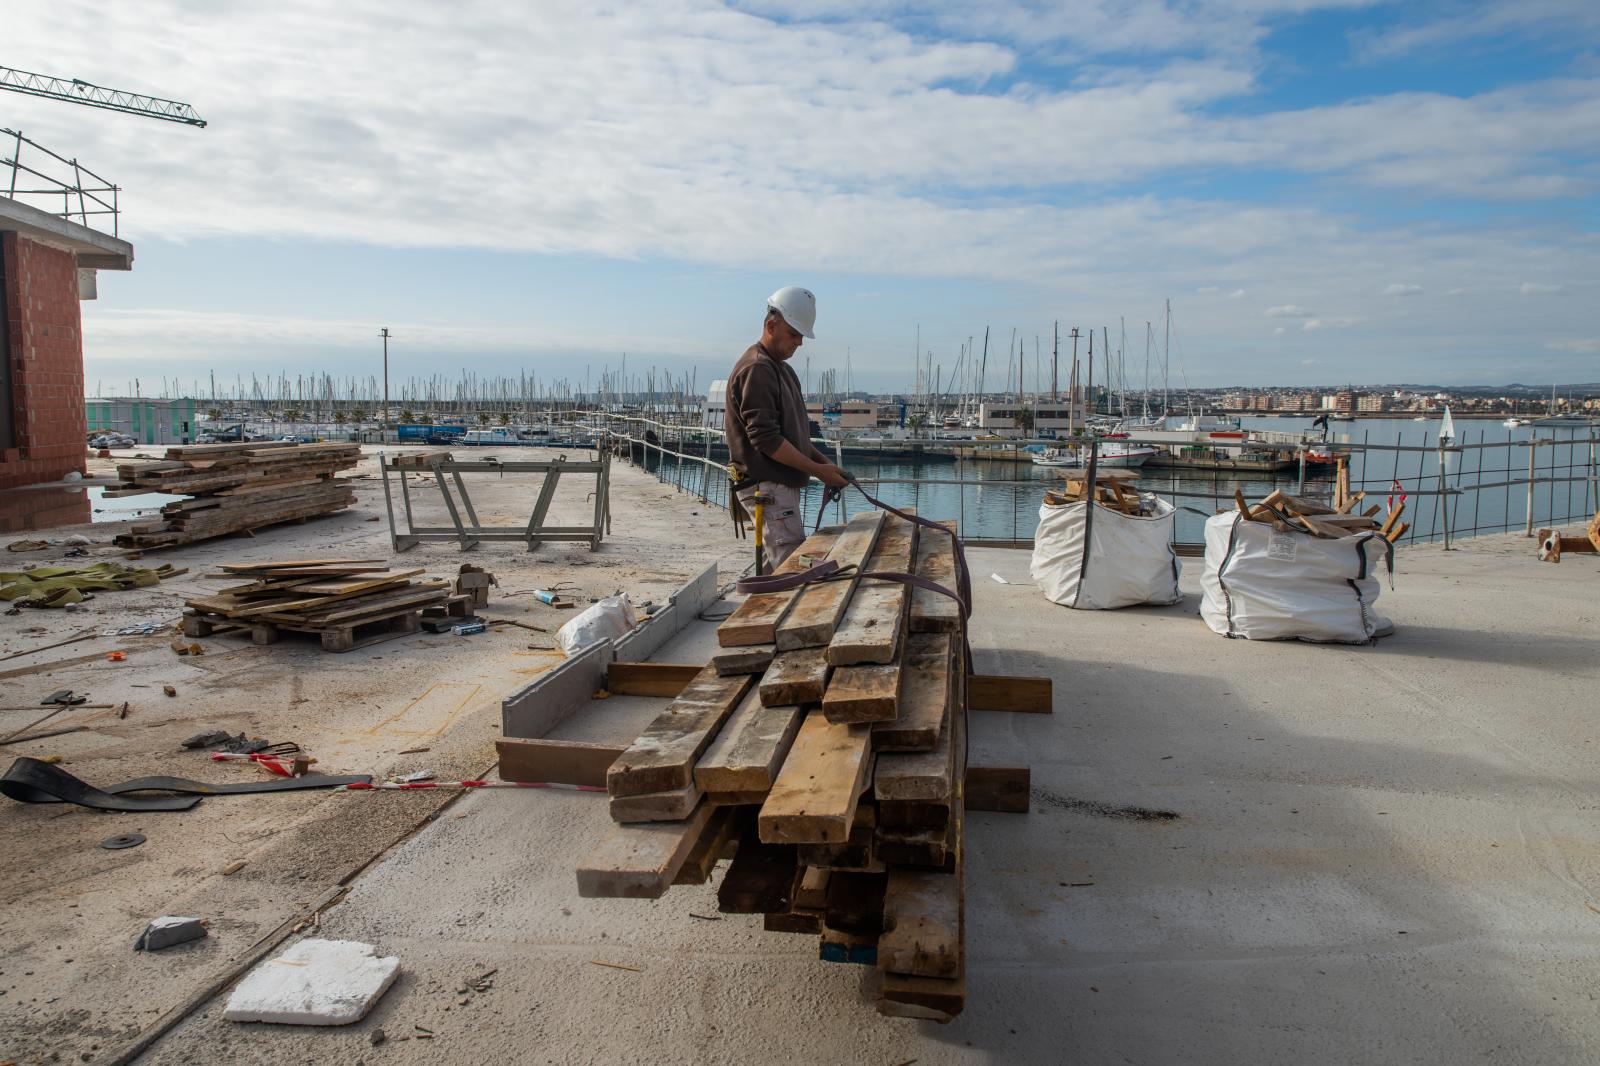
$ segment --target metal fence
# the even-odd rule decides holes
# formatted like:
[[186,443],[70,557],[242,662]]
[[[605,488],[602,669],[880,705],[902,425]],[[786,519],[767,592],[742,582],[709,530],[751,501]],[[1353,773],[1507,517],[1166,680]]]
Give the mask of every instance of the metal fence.
[[[1404,543],[1440,541],[1519,530],[1531,536],[1535,528],[1587,522],[1600,505],[1599,437],[1587,426],[1545,428],[1533,439],[1494,441],[1483,430],[1469,430],[1444,446],[1419,429],[1417,442],[1340,442],[1330,447],[1348,463],[1351,493],[1365,493],[1360,510],[1378,504],[1381,516],[1403,499],[1406,503]],[[884,500],[938,518],[957,517],[964,539],[1031,545],[1044,490],[1059,479],[1051,469],[1034,465],[1029,447],[1060,446],[1060,441],[1036,439],[1003,442],[887,441],[845,446],[837,441],[813,441]],[[591,414],[591,431],[604,430],[616,454],[710,505],[727,505],[726,449],[720,429],[676,425],[639,417]],[[1139,488],[1205,514],[1233,507],[1235,488],[1253,500],[1277,489],[1315,500],[1331,499],[1336,467],[1312,461],[1317,449],[1301,445],[1289,469],[1267,472],[1141,469]],[[1175,540],[1182,545],[1198,546],[1203,517],[1181,511]],[[858,494],[847,494],[829,518],[838,521],[868,506]],[[809,524],[821,499],[815,483],[806,493]],[[1118,443],[1162,443],[1133,436]]]

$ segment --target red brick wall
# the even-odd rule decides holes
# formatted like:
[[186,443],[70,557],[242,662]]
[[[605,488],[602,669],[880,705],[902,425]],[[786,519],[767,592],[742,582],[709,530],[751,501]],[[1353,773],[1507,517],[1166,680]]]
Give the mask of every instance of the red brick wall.
[[75,255],[9,232],[0,234],[0,255],[4,255],[4,294],[13,385],[14,419],[18,447],[0,452],[0,488],[57,480],[69,471],[85,471],[86,422],[81,324]]

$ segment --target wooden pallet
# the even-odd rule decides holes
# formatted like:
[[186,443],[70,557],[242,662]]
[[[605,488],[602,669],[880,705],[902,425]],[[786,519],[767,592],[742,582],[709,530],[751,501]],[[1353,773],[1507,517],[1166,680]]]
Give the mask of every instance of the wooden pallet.
[[196,612],[184,615],[183,628],[186,636],[205,637],[249,630],[253,644],[262,645],[276,644],[285,632],[318,636],[324,651],[344,652],[419,631],[421,622],[421,608],[403,608],[373,615],[367,615],[321,626],[294,622],[238,621],[222,616]]

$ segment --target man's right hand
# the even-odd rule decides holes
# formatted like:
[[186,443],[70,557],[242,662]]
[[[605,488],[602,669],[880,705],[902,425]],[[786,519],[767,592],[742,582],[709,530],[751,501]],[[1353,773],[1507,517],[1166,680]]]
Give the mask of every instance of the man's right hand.
[[848,484],[848,477],[843,469],[833,464],[819,464],[813,472],[814,476],[831,488],[842,488]]

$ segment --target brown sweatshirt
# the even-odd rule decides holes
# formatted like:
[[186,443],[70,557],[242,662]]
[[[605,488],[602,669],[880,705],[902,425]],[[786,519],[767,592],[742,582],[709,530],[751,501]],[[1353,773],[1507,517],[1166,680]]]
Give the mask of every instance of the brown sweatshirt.
[[813,457],[807,412],[799,379],[787,362],[773,358],[759,342],[745,351],[728,377],[725,416],[725,427],[731,458],[749,478],[803,488],[810,475],[768,457],[786,439],[805,456]]

